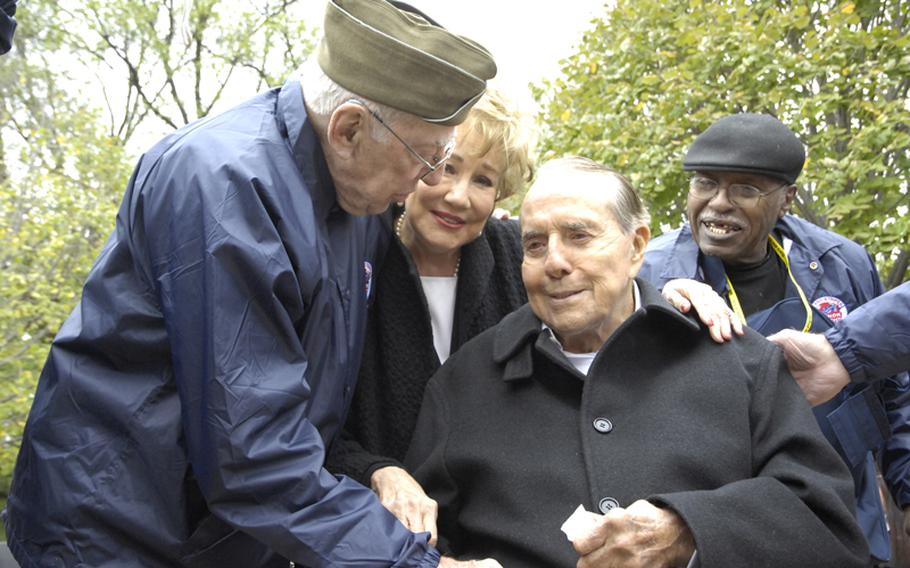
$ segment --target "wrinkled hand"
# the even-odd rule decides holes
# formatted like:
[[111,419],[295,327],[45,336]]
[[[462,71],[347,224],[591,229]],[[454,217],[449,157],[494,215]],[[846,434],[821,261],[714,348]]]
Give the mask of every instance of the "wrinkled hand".
[[426,495],[419,483],[404,469],[392,466],[388,466],[376,470],[371,477],[371,487],[379,497],[382,504],[397,517],[400,522],[413,532],[431,532],[430,544],[435,545],[437,540],[436,524],[437,512],[437,503]]
[[503,568],[499,562],[493,559],[471,560],[460,561],[447,557],[442,557],[438,568]]
[[794,330],[785,329],[767,338],[782,348],[789,369],[811,405],[815,406],[830,400],[850,382],[849,374],[824,335],[799,332]]
[[702,322],[709,327],[710,336],[717,342],[721,343],[732,338],[734,333],[738,335],[744,335],[743,324],[722,298],[709,285],[690,279],[675,279],[667,282],[664,286],[662,291],[663,297],[681,312],[686,314],[693,307]]
[[659,508],[644,500],[638,500],[626,509],[617,508],[610,511],[586,534],[572,542],[580,558],[577,568],[663,568],[686,567],[695,549],[694,539],[688,527],[673,510]]

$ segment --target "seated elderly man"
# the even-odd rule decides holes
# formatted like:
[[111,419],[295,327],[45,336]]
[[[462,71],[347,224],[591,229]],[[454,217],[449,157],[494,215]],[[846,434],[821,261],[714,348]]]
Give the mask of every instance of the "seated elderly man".
[[[505,566],[704,566],[846,567],[866,565],[868,549],[854,518],[850,473],[817,427],[807,402],[786,369],[779,350],[752,331],[723,345],[713,342],[706,327],[671,307],[649,283],[635,279],[649,238],[648,214],[626,178],[582,158],[566,158],[545,164],[522,206],[523,278],[530,302],[461,348],[430,381],[406,464],[438,505],[440,545],[457,558],[494,557]],[[579,504],[603,514],[587,513],[587,525],[569,542],[559,528]]]

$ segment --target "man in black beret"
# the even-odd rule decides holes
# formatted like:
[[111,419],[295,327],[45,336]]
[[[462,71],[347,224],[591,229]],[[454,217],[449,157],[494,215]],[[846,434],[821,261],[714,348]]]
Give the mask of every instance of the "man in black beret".
[[15,16],[17,0],[0,0],[0,54],[5,54],[11,49],[13,36],[17,23],[14,17]]
[[[687,205],[688,223],[651,241],[640,275],[672,297],[674,288],[688,286],[693,294],[717,292],[739,318],[767,336],[784,328],[821,331],[884,291],[875,266],[865,248],[837,234],[787,213],[797,192],[795,184],[805,162],[805,149],[794,133],[774,116],[746,113],[721,118],[695,139],[685,156],[682,167],[691,173]],[[813,409],[820,428],[851,469],[858,503],[857,514],[875,559],[886,561],[890,556],[889,537],[876,481],[875,459],[880,456],[884,476],[898,505],[910,506],[910,459],[910,417],[908,377],[904,374],[878,383],[848,386],[832,400]]]
[[378,0],[329,0],[319,50],[296,77],[225,112],[179,129],[145,152],[128,184],[114,231],[87,278],[81,300],[55,338],[39,382],[21,444],[5,516],[9,546],[22,567],[65,566],[168,568],[187,566],[288,567],[290,561],[307,567],[434,566],[442,562],[427,533],[412,533],[383,506],[373,492],[349,478],[332,476],[323,466],[326,451],[344,423],[357,377],[375,269],[392,237],[388,205],[405,199],[419,184],[438,185],[453,147],[454,132],[497,71],[492,55],[473,41],[442,28],[410,6]]

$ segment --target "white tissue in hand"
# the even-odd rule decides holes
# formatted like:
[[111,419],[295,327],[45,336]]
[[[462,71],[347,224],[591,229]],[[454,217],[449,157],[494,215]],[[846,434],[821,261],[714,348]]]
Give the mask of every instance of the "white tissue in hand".
[[563,524],[560,529],[566,534],[569,541],[573,542],[579,538],[589,533],[597,523],[598,516],[585,510],[582,504],[577,507],[577,508]]

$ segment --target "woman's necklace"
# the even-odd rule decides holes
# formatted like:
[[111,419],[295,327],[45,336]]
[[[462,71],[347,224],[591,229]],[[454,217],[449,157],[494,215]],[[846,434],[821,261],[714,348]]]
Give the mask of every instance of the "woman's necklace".
[[[406,214],[406,209],[398,218],[395,224],[395,234],[398,239],[403,243],[401,240],[401,230]],[[453,276],[457,278],[459,271],[461,258],[459,253],[458,259],[457,258]]]

